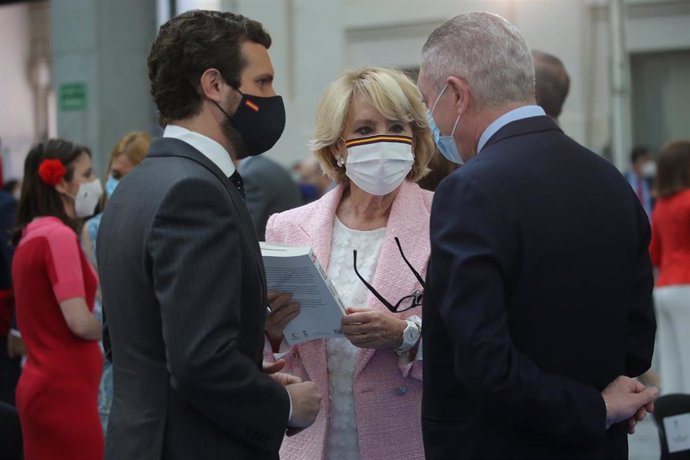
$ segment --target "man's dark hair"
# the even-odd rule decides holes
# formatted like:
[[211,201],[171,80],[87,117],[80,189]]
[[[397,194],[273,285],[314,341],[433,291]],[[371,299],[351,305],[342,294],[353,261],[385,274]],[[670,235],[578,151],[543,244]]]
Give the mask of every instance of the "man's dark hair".
[[269,48],[271,44],[271,37],[259,22],[234,13],[200,10],[194,10],[178,15],[162,25],[149,53],[148,64],[151,93],[160,114],[160,122],[163,127],[171,120],[185,119],[199,112],[202,99],[199,90],[199,81],[202,74],[209,68],[216,68],[228,84],[236,88],[240,87],[240,75],[247,63],[241,51],[242,44],[247,41],[255,42]]
[[35,218],[41,216],[53,216],[58,218],[76,231],[79,222],[69,217],[65,211],[61,195],[54,187],[43,182],[39,175],[39,168],[43,160],[56,159],[62,163],[66,171],[63,179],[68,182],[73,179],[75,161],[84,153],[91,156],[91,152],[87,147],[62,139],[50,139],[34,146],[28,154],[25,161],[22,188],[17,213],[17,224],[12,236],[12,241],[14,245],[18,244],[24,228]]
[[635,164],[641,159],[650,154],[650,150],[645,146],[637,146],[632,149],[630,158],[631,164]]
[[535,78],[536,100],[537,104],[543,108],[547,115],[556,120],[561,113],[563,105],[569,91],[570,80],[561,60],[551,54],[536,50],[532,50],[535,70]]

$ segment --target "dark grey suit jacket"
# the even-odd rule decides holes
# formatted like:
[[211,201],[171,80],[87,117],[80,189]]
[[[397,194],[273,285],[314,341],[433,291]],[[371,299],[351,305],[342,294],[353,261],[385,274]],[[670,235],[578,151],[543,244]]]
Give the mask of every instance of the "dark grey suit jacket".
[[303,201],[299,187],[292,179],[289,173],[280,165],[266,157],[258,156],[245,159],[240,164],[238,170],[244,181],[246,196],[245,202],[254,223],[259,240],[264,242],[266,225],[269,217],[273,214],[285,211],[302,205]]
[[106,446],[106,459],[243,459],[276,458],[288,421],[289,397],[284,389],[261,371],[266,297],[265,275],[255,233],[242,199],[220,169],[194,148],[177,139],[163,138],[154,142],[146,159],[120,183],[108,204],[98,234],[98,263],[114,368],[114,399],[109,421]]

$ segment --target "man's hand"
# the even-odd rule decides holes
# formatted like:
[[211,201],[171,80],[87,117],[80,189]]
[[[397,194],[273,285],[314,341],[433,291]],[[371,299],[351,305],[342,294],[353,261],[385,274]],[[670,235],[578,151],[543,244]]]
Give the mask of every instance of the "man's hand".
[[274,362],[263,361],[262,366],[263,372],[267,374],[275,374],[283,368],[286,363],[285,359],[280,359]]
[[275,373],[271,374],[271,378],[273,378],[276,382],[285,387],[294,384],[302,382],[301,378],[298,377],[291,374],[285,373]]
[[636,414],[627,421],[627,430],[629,434],[634,434],[637,423],[641,421],[646,417],[647,413],[653,412],[654,408],[654,403],[649,403],[649,404],[640,408]]
[[606,406],[606,427],[607,429],[612,425],[626,420],[628,424],[628,432],[633,434],[636,423],[644,418],[646,414],[653,412],[653,402],[657,397],[659,392],[657,388],[653,387],[647,387],[635,379],[624,376],[619,376],[602,391],[602,396]]
[[306,382],[290,384],[285,387],[289,394],[292,404],[292,415],[288,423],[288,427],[299,428],[305,428],[311,425],[315,420],[320,408],[321,396],[318,392],[314,383],[310,381]]
[[265,319],[265,330],[274,351],[276,351],[282,339],[284,330],[287,324],[299,315],[300,309],[298,302],[292,301],[292,295],[288,293],[280,293],[268,291],[268,300],[271,311]]

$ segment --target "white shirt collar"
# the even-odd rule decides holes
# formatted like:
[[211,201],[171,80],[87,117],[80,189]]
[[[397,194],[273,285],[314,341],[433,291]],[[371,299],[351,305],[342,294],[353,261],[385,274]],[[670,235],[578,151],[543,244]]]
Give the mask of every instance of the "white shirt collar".
[[492,122],[484,131],[480,137],[477,146],[477,154],[481,151],[490,138],[500,129],[509,123],[522,119],[539,116],[544,116],[545,114],[544,110],[539,106],[535,105],[527,105],[512,110],[502,115]]
[[186,143],[195,148],[221,169],[221,171],[229,178],[235,171],[235,167],[230,155],[221,144],[210,138],[197,132],[191,131],[185,128],[175,125],[168,124],[164,130],[163,137],[178,139]]

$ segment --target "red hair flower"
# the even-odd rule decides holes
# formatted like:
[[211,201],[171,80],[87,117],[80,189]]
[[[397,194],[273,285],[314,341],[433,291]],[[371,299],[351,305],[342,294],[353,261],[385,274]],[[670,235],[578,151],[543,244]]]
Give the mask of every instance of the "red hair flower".
[[38,172],[40,178],[45,185],[53,186],[57,185],[66,173],[66,169],[60,160],[56,159],[45,159],[40,164]]

